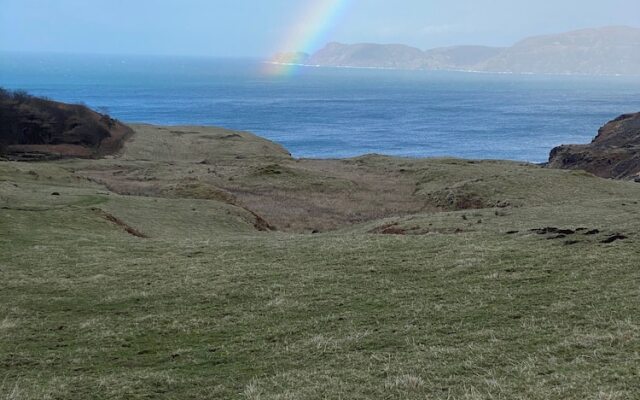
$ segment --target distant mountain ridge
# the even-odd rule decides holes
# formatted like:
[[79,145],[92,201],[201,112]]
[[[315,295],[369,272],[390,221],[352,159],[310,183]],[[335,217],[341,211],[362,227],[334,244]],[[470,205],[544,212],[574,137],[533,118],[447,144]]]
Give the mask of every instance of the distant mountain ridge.
[[640,29],[622,26],[578,30],[560,34],[537,36],[524,39],[510,47],[505,48],[482,46],[455,46],[424,50],[400,44],[382,44],[368,43],[352,44],[330,43],[314,54],[294,53],[290,55],[280,55],[272,61],[296,60],[293,63],[315,66],[409,69],[418,70],[459,70],[483,72],[532,74],[635,75],[640,75]]

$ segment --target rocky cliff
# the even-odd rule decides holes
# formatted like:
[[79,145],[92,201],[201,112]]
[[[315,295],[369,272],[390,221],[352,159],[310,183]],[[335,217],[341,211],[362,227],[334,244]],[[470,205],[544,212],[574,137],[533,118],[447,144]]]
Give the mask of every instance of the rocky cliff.
[[600,129],[598,134],[591,144],[581,145],[563,145],[552,150],[550,155],[549,166],[554,168],[571,169],[579,169],[587,171],[601,177],[619,179],[634,179],[640,182],[640,113],[623,115],[610,122]]

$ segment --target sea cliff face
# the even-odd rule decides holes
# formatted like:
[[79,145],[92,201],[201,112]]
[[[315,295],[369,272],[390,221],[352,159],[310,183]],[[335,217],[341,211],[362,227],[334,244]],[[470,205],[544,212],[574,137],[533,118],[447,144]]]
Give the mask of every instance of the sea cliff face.
[[[322,49],[308,57],[293,57],[301,63],[317,66],[440,70],[461,70],[483,72],[512,73],[608,75],[640,75],[640,29],[628,27],[604,27],[606,28],[588,29],[559,34],[533,37],[525,39],[508,48],[480,46],[458,46],[439,48],[423,51],[417,48],[398,44],[379,44],[369,43],[351,44],[329,43]],[[278,62],[284,58],[280,55],[273,59]]]
[[640,182],[640,113],[623,115],[608,123],[600,129],[598,134],[591,144],[581,145],[565,145],[554,148],[550,153],[549,167],[565,169],[581,169],[605,178],[626,179],[634,179]]

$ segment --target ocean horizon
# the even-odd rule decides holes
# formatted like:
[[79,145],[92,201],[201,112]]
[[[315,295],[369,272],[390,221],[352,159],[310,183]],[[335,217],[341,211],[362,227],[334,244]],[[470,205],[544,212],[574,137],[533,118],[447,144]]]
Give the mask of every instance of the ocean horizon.
[[263,59],[226,59],[194,57],[79,55],[4,53],[0,59],[0,87],[19,89],[60,101],[84,104],[126,122],[165,125],[192,125],[215,126],[252,132],[282,145],[298,158],[341,158],[373,153],[409,157],[456,157],[476,159],[505,159],[538,163],[546,161],[550,150],[560,144],[590,142],[600,126],[619,115],[640,110],[640,77],[563,75],[525,75],[443,71],[418,71],[364,68],[335,68],[290,66],[281,74],[267,73]]

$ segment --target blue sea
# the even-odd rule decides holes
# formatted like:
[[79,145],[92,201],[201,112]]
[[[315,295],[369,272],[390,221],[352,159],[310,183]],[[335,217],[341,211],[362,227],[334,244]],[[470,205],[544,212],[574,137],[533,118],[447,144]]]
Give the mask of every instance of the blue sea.
[[618,77],[546,76],[334,68],[300,67],[285,75],[264,74],[265,66],[260,60],[118,56],[103,56],[1,53],[0,58],[0,86],[11,89],[23,89],[35,94],[66,102],[84,103],[126,122],[139,122],[167,125],[212,125],[253,132],[283,145],[296,157],[321,158],[347,157],[370,153],[415,157],[450,156],[478,159],[508,159],[535,162],[546,162],[550,148],[560,144],[589,142],[604,123],[623,113],[640,111],[640,78]]

